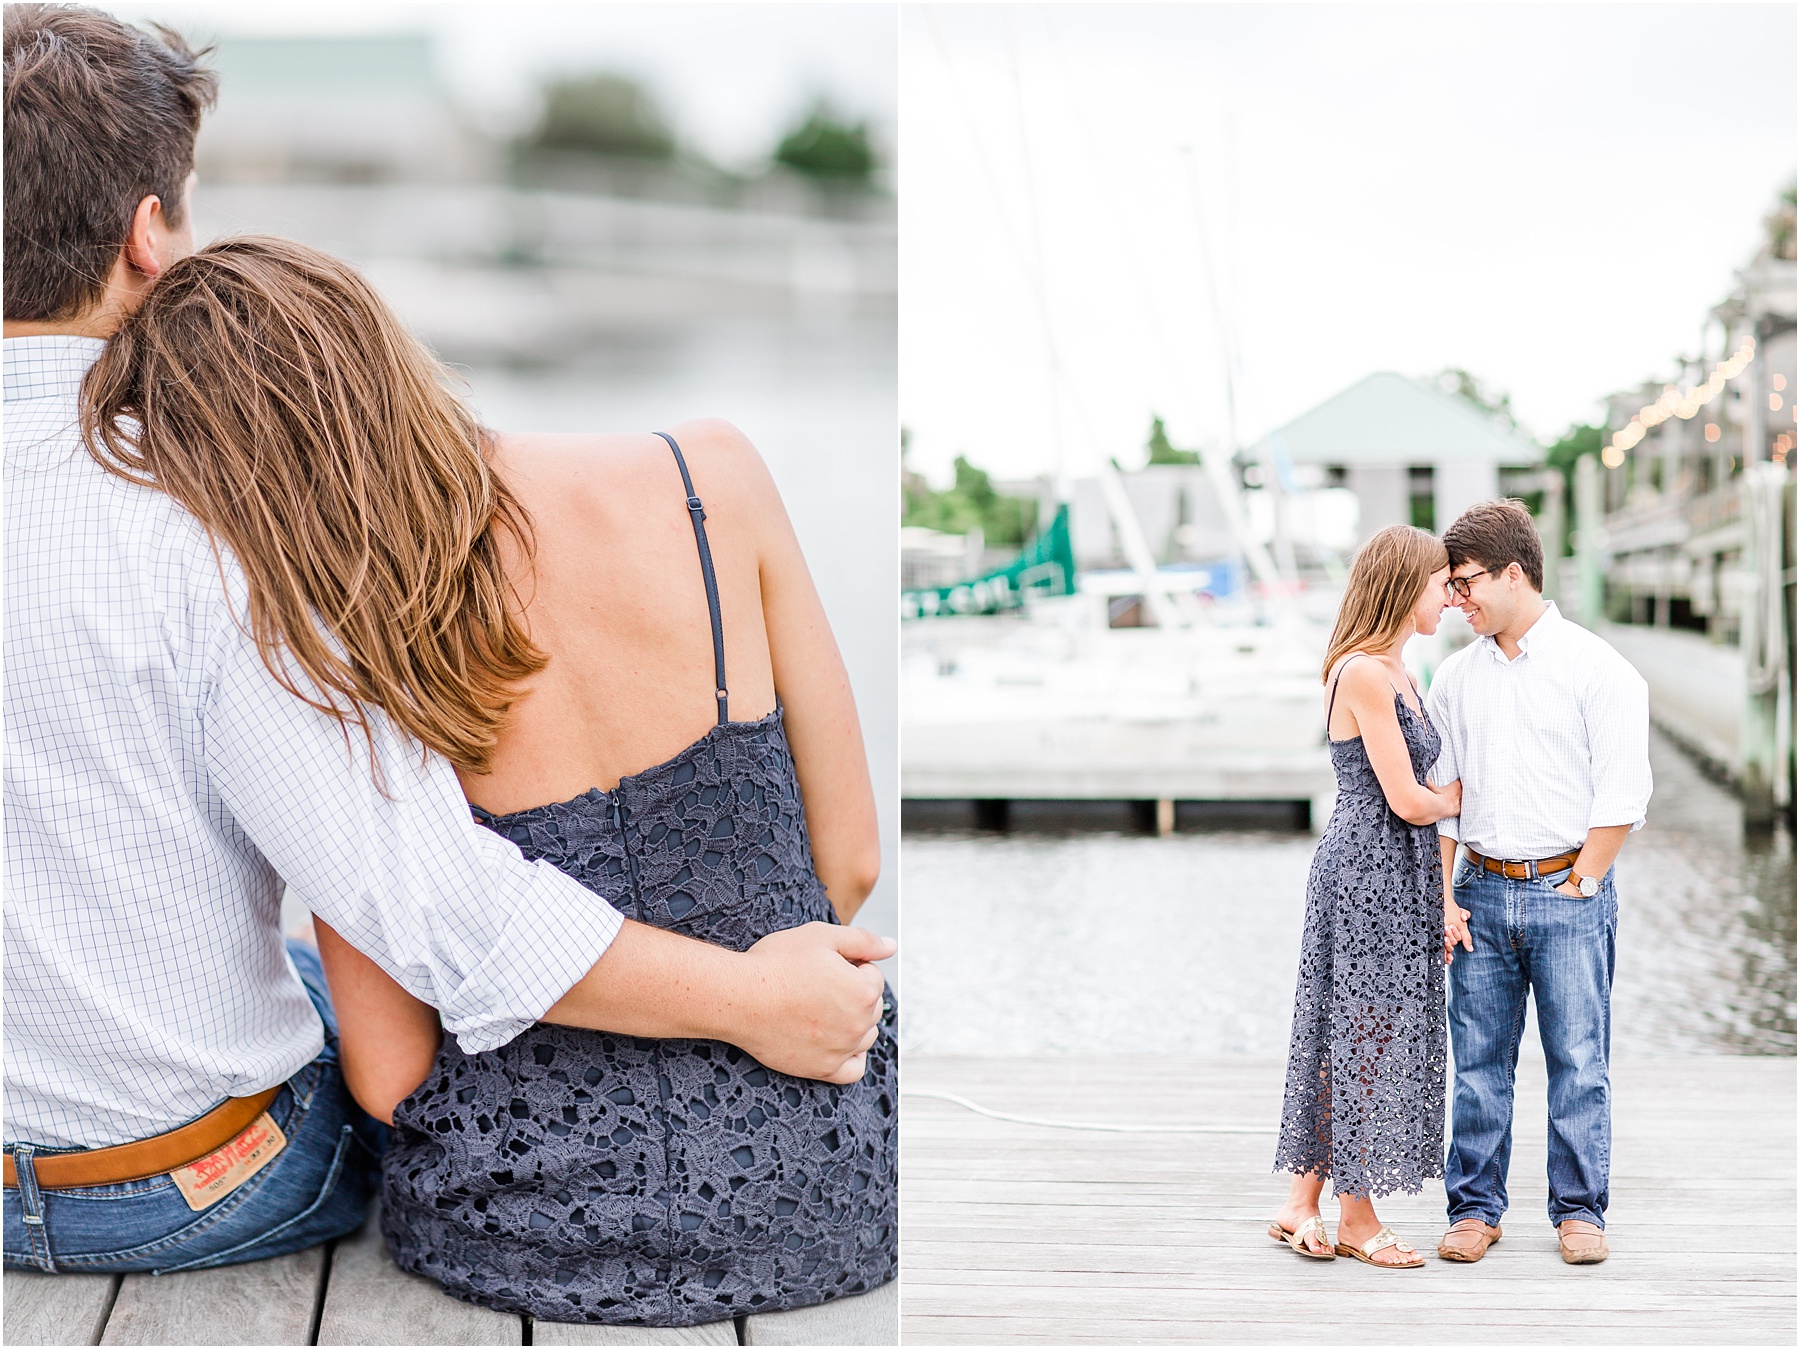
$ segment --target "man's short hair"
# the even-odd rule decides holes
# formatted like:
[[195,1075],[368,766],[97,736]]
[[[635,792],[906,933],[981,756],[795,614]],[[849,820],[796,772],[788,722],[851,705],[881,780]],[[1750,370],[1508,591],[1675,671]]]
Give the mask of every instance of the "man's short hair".
[[1516,561],[1534,589],[1542,593],[1544,564],[1542,546],[1532,517],[1524,503],[1514,498],[1480,503],[1464,511],[1442,536],[1452,570],[1472,560],[1485,567],[1500,569]]
[[4,19],[5,317],[18,320],[54,321],[77,317],[99,301],[120,249],[127,244],[136,207],[145,196],[157,195],[171,224],[179,224],[201,116],[216,97],[217,77],[179,35],[159,26],[154,36],[90,8],[32,3],[6,5]]

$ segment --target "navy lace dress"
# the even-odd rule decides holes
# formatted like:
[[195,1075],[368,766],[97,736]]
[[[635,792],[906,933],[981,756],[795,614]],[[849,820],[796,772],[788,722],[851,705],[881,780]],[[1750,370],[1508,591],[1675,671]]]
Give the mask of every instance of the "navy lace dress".
[[[384,1164],[383,1228],[396,1261],[465,1300],[549,1320],[674,1327],[817,1303],[879,1287],[897,1274],[897,1026],[891,991],[863,1079],[846,1087],[782,1075],[723,1042],[646,1039],[539,1024],[496,1051],[465,1056],[448,1037],[425,1083],[399,1107]],[[754,723],[727,720],[716,588],[699,505],[675,441],[669,440],[686,482],[714,628],[720,722],[701,739],[663,764],[572,800],[497,817],[475,809],[480,821],[594,890],[632,919],[741,951],[771,932],[836,917],[815,874],[801,800],[780,710]]]
[[[1360,737],[1329,743],[1340,795],[1311,862],[1276,1171],[1329,1174],[1335,1193],[1370,1197],[1421,1190],[1425,1177],[1442,1177],[1446,1054],[1440,853],[1436,826],[1412,826],[1390,810]],[[1415,777],[1422,784],[1439,753],[1440,739],[1428,720],[1396,693],[1397,712]]]

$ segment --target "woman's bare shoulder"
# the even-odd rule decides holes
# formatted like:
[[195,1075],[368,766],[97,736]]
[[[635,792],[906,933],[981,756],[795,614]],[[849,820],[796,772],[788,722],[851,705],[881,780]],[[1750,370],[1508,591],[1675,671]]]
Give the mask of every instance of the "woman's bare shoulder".
[[[639,478],[654,490],[661,490],[665,479],[676,471],[669,443],[656,433],[507,433],[493,436],[493,463],[512,480],[554,482],[559,490],[579,491],[585,483],[604,484],[611,493]],[[757,495],[773,489],[769,473],[754,445],[734,424],[721,419],[696,419],[673,425],[666,433],[677,443],[702,496]]]
[[[1360,706],[1375,705],[1386,706],[1397,692],[1383,660],[1367,653],[1353,653],[1338,664],[1337,688],[1343,699],[1352,701]],[[1364,658],[1356,658],[1357,654],[1361,654]]]
[[657,450],[665,460],[670,455],[665,443],[655,436],[638,433],[577,433],[497,432],[491,436],[491,458],[496,468],[511,477],[533,479],[541,477],[584,476],[596,468],[612,472],[647,462]]
[[1332,677],[1345,692],[1365,692],[1388,682],[1379,659],[1365,652],[1350,652],[1342,657],[1333,668]]
[[761,454],[746,434],[734,424],[723,419],[710,418],[687,421],[669,429],[669,433],[681,447],[696,477],[704,476],[714,481],[714,488],[751,497],[774,491],[773,479]]

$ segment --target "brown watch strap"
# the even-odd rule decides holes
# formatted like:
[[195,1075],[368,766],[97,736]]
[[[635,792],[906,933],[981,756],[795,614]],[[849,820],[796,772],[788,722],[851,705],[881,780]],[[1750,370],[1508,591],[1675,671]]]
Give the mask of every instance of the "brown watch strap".
[[[282,1087],[278,1085],[254,1096],[230,1099],[198,1119],[174,1130],[132,1143],[77,1152],[37,1154],[32,1161],[38,1188],[52,1190],[122,1183],[148,1178],[175,1170],[217,1150],[254,1122],[273,1102]],[[13,1155],[4,1157],[4,1186],[17,1189],[18,1181]]]

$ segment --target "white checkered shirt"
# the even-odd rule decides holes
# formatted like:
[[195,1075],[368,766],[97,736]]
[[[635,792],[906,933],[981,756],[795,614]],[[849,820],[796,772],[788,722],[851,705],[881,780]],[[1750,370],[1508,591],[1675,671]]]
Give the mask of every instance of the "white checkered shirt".
[[79,382],[103,345],[93,338],[31,337],[4,341],[5,548],[5,1139],[48,1146],[105,1146],[177,1127],[231,1096],[252,1095],[291,1076],[322,1051],[322,1026],[286,954],[278,922],[280,882],[411,992],[441,1009],[447,1028],[468,1051],[496,1047],[518,1034],[592,967],[622,922],[604,900],[474,823],[452,768],[377,715],[372,726],[390,800],[375,788],[362,740],[280,688],[232,613],[243,613],[243,577],[226,553],[226,582],[202,526],[169,497],[101,470],[75,431]]
[[1553,602],[1520,640],[1520,655],[1510,662],[1492,637],[1484,637],[1450,656],[1435,674],[1425,707],[1444,744],[1431,780],[1441,783],[1462,779],[1462,814],[1439,823],[1439,832],[1495,859],[1538,860],[1579,848],[1592,828],[1628,824],[1641,829],[1653,786],[1648,754],[1648,689],[1643,677],[1604,639],[1563,618]]

